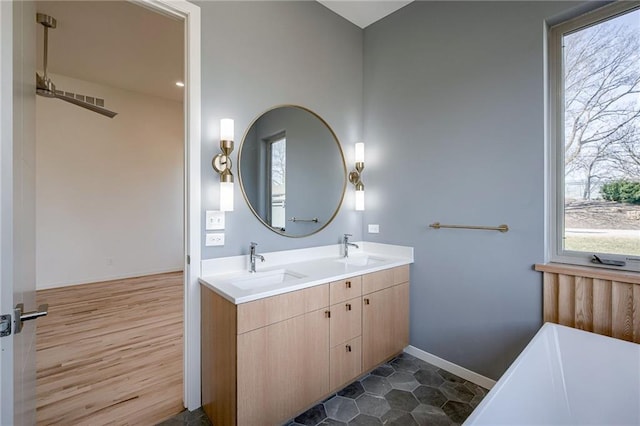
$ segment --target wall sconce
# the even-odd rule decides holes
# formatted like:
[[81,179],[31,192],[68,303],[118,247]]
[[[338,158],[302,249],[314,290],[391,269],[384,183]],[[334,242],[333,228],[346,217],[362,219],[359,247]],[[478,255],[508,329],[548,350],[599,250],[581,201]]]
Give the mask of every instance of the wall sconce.
[[220,211],[233,211],[234,199],[233,175],[231,171],[232,163],[230,156],[234,147],[234,121],[231,119],[220,119],[220,148],[222,152],[216,155],[212,161],[212,167],[220,176]]
[[364,185],[361,180],[361,175],[364,168],[364,143],[360,142],[355,144],[355,170],[349,173],[349,180],[355,187],[355,211],[364,211]]

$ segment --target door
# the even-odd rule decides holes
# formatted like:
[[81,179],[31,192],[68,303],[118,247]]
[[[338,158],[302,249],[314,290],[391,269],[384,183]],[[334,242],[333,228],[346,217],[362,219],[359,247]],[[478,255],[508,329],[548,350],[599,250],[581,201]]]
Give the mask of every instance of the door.
[[[10,314],[16,304],[21,303],[29,310],[35,307],[35,124],[35,28],[33,21],[36,12],[34,2],[3,2],[0,5],[0,199],[1,206],[0,215],[0,314]],[[21,332],[0,338],[0,424],[7,425],[35,424],[35,321],[26,322]]]

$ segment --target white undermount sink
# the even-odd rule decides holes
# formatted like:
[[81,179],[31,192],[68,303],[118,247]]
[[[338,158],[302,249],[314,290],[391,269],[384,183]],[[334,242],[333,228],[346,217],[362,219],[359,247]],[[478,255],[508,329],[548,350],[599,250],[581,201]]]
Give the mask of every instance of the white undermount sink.
[[342,263],[346,265],[359,266],[367,266],[372,265],[383,262],[385,259],[368,255],[355,255],[345,258],[341,258],[336,260],[336,262]]
[[280,284],[306,277],[304,275],[285,269],[278,269],[280,270],[265,271],[248,274],[232,279],[231,284],[236,287],[245,290],[253,289],[271,285]]

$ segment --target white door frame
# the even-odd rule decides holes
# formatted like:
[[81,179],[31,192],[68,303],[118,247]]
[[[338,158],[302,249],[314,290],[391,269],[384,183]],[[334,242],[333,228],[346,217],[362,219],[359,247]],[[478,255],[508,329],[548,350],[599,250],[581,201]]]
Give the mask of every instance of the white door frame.
[[[13,281],[12,270],[13,256],[12,243],[13,179],[13,148],[13,39],[13,6],[11,2],[0,1],[0,242],[0,312],[4,314],[12,313],[13,304]],[[7,395],[2,392],[13,392],[13,339],[11,335],[0,340],[0,349],[2,353],[0,365],[0,425],[13,424],[13,395]]]
[[[185,0],[129,0],[154,11],[184,20],[185,36],[185,90],[184,111],[185,153],[184,270],[184,347],[183,351],[184,367],[184,391],[183,402],[190,411],[201,406],[200,383],[200,289],[198,281],[201,270],[201,226],[200,222],[201,210],[201,70],[200,47],[201,20],[199,7]],[[7,294],[4,290],[11,289],[13,249],[6,241],[12,241],[12,226],[11,213],[13,209],[12,190],[12,162],[13,72],[12,1],[0,1],[0,200],[0,234],[2,243],[0,247],[0,309],[9,313],[14,294]],[[12,338],[4,338],[2,342],[3,362],[0,366],[0,383],[13,382]],[[13,399],[1,394],[4,386],[0,386],[0,424],[10,424],[13,419]]]
[[200,8],[185,0],[128,0],[159,13],[184,20],[185,50],[185,96],[184,100],[185,168],[184,255],[184,327],[183,376],[184,404],[190,411],[201,407],[200,348],[200,285],[198,280],[201,274],[201,152],[201,27]]

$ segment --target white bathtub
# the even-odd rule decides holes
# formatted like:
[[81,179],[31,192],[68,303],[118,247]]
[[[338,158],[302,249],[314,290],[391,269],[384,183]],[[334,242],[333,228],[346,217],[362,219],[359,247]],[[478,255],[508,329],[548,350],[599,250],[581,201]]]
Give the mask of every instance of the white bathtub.
[[464,425],[640,425],[640,345],[546,322],[535,336],[465,422]]

